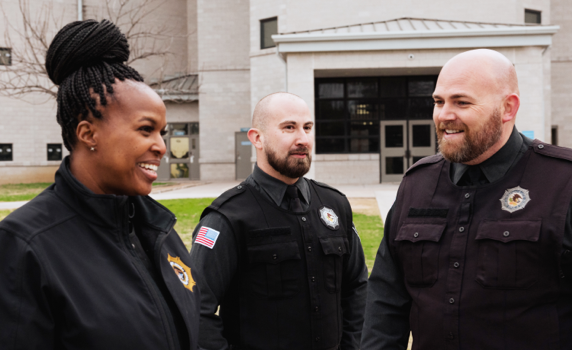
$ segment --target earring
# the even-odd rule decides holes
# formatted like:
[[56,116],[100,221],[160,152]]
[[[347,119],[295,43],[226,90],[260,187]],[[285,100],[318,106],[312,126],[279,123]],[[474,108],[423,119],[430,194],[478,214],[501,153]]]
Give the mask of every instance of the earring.
[[92,147],[91,146],[90,151],[95,151],[95,149],[96,148]]

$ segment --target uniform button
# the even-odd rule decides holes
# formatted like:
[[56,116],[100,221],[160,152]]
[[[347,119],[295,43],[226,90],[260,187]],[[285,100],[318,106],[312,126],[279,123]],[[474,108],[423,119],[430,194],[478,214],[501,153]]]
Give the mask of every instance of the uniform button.
[[466,193],[465,196],[465,198],[469,198],[470,197],[470,193]]
[[302,217],[302,219],[301,217],[302,221],[306,222],[304,221],[306,221],[306,217]]
[[504,237],[508,237],[510,235],[509,231],[504,231],[503,234]]
[[312,251],[312,247],[311,246],[307,246],[309,247],[307,248],[310,253]]
[[316,337],[315,340],[315,341],[319,341],[322,339],[320,337]]
[[318,312],[319,311],[319,307],[315,307],[315,312]]
[[450,304],[454,304],[455,302],[454,298],[450,298],[449,301]]
[[273,259],[277,259],[277,254],[273,254]]
[[135,248],[135,246],[136,245],[132,244],[132,247]]
[[461,265],[457,262],[454,262],[453,266],[456,268],[457,268]]
[[342,249],[341,247],[340,247],[338,247],[338,251],[340,251],[341,253]]
[[311,278],[312,283],[313,282],[315,282],[315,278],[313,275]]
[[459,232],[464,232],[465,228],[463,227],[459,227]]
[[454,338],[454,334],[451,332],[450,332],[447,337],[448,339],[453,340]]
[[544,147],[544,145],[543,144],[539,144],[538,147],[539,149],[543,149]]
[[419,234],[418,232],[415,232],[413,236],[416,238],[420,235]]
[[242,189],[242,187],[244,186],[241,185],[237,186],[237,189]]

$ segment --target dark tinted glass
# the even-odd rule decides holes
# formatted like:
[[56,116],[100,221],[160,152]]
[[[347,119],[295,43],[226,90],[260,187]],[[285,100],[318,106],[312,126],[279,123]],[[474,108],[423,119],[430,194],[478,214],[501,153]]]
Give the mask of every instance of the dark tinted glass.
[[184,123],[186,124],[172,124],[171,127],[171,135],[175,136],[179,136],[188,135],[188,124]]
[[344,86],[343,82],[326,82],[318,84],[318,98],[344,98]]
[[388,77],[380,79],[380,84],[379,88],[380,92],[380,97],[406,97],[406,78],[392,77]]
[[316,153],[345,153],[345,138],[316,138]]
[[407,106],[407,100],[403,98],[404,99],[385,99],[380,101],[379,108],[379,115],[381,120],[400,120],[406,118]]
[[379,121],[361,121],[359,122],[351,122],[350,129],[350,136],[379,136]]
[[379,152],[379,138],[353,138],[349,140],[350,144],[350,153],[366,153]]
[[377,97],[377,79],[363,79],[361,80],[348,80],[347,85],[348,98],[374,97]]
[[529,10],[525,10],[525,23],[536,24],[541,24],[541,12],[539,11]]
[[431,78],[410,78],[408,84],[408,88],[409,96],[432,96],[435,88],[435,81]]
[[404,158],[402,157],[387,157],[385,158],[386,166],[386,174],[403,174],[404,172]]
[[347,123],[343,121],[341,122],[317,122],[316,127],[316,136],[345,136],[345,123]]
[[385,125],[385,147],[390,148],[404,147],[403,140],[403,129],[404,129],[402,125]]
[[12,161],[13,159],[13,153],[12,144],[0,144],[0,161]]
[[261,49],[269,48],[276,46],[271,36],[278,33],[277,26],[277,18],[270,19],[261,21]]
[[344,100],[323,100],[318,102],[318,114],[316,119],[319,120],[344,119],[345,119],[345,115]]
[[412,125],[412,143],[413,147],[431,147],[431,125]]
[[424,158],[425,157],[421,157],[415,156],[413,158],[413,163],[415,163]]
[[379,120],[378,106],[379,105],[372,101],[348,101],[348,108],[349,116],[351,120]]
[[0,65],[4,65],[8,66],[11,65],[11,49],[5,48],[0,48]]
[[409,98],[409,119],[432,119],[433,115],[434,105],[434,101],[432,97],[418,97],[414,98]]
[[47,160],[50,161],[57,161],[62,160],[62,144],[48,144],[47,147]]
[[199,123],[191,123],[189,124],[190,128],[190,134],[199,134]]

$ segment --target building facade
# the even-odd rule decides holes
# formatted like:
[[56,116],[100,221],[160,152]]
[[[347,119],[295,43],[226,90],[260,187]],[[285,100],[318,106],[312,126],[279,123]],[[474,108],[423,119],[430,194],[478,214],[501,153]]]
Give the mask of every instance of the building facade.
[[[263,97],[277,91],[287,91],[302,97],[310,107],[315,121],[315,147],[309,176],[328,183],[360,184],[399,181],[405,170],[418,159],[437,152],[432,115],[433,102],[431,96],[440,68],[454,55],[473,48],[491,48],[504,54],[514,63],[519,80],[522,104],[517,117],[517,128],[529,136],[568,147],[572,146],[572,92],[572,49],[568,43],[572,36],[572,7],[563,0],[485,0],[477,5],[469,0],[428,2],[417,0],[307,2],[299,0],[168,0],[149,17],[151,22],[172,24],[169,42],[172,53],[167,61],[153,60],[136,63],[146,80],[163,98],[167,106],[168,133],[165,138],[168,149],[158,174],[162,180],[198,179],[208,181],[242,179],[248,174],[255,160],[253,148],[245,137],[255,104]],[[52,174],[59,161],[46,159],[49,149],[61,142],[53,102],[34,105],[2,96],[0,114],[0,147],[12,147],[13,159],[0,161],[0,182],[35,181]],[[83,0],[82,12],[86,16],[96,12],[99,1]],[[77,9],[77,1],[55,0],[54,5]],[[17,0],[8,0],[16,10]]]

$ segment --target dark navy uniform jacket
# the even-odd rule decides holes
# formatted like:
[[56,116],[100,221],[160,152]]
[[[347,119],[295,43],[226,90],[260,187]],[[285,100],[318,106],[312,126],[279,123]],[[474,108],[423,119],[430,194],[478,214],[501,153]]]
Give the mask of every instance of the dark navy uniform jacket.
[[173,228],[176,219],[172,213],[149,197],[132,197],[94,194],[73,177],[68,168],[66,157],[56,175],[55,183],[27,204],[6,217],[0,224],[0,348],[4,350],[21,349],[76,349],[81,350],[138,349],[163,349],[167,350],[196,349],[198,336],[199,290],[195,284],[197,277],[184,245]]

